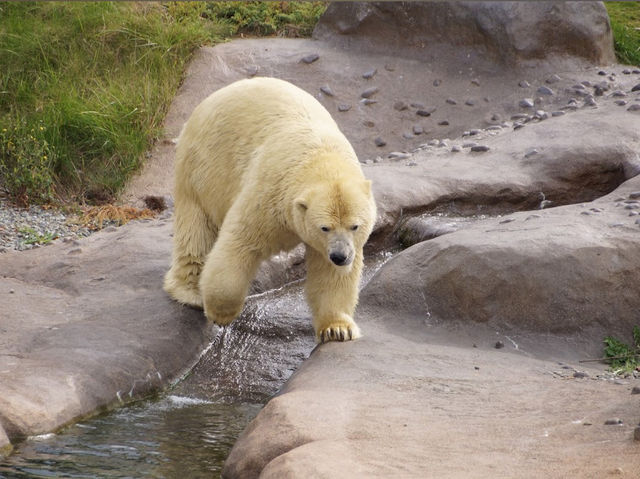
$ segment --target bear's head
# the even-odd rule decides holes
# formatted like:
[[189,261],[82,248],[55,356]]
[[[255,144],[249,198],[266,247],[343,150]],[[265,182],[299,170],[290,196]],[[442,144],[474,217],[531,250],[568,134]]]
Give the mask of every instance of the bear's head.
[[339,181],[314,185],[294,201],[294,223],[298,234],[306,244],[322,254],[340,270],[346,272],[350,271],[357,251],[362,249],[372,230],[375,222],[376,212],[370,181],[357,179],[352,185]]

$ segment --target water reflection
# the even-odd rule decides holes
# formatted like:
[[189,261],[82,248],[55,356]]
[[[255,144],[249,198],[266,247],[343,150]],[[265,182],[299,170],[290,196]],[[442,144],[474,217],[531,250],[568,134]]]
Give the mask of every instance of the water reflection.
[[223,463],[238,435],[261,408],[261,404],[249,403],[223,404],[175,396],[168,396],[160,400],[142,402],[72,426],[58,434],[32,438],[18,445],[14,454],[0,463],[0,478],[43,478],[58,477],[81,478],[183,478],[218,477]]

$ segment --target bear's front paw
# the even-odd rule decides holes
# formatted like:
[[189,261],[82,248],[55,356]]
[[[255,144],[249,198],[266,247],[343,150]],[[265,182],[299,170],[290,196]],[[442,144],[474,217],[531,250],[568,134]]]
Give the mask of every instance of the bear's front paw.
[[220,326],[225,326],[229,324],[242,312],[243,304],[231,304],[227,301],[222,304],[210,300],[205,303],[204,307],[206,318]]
[[352,321],[349,322],[340,320],[329,322],[316,332],[316,342],[323,343],[330,341],[346,341],[355,339],[360,337],[361,335],[359,327]]

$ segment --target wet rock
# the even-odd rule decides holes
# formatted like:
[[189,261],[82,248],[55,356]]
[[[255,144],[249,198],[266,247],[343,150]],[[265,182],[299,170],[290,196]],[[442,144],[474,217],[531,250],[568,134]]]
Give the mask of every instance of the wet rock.
[[598,70],[598,75],[602,76],[606,76],[607,74],[607,72],[602,70],[600,70],[599,72]]
[[334,95],[333,91],[332,90],[329,86],[325,85],[321,87],[320,86],[320,91],[324,94],[330,97],[333,97]]
[[546,86],[542,86],[537,89],[537,93],[543,95],[554,95],[554,91],[550,88]]
[[377,73],[377,69],[373,69],[364,73],[362,76],[365,79],[370,79],[374,77]]
[[386,145],[387,144],[385,140],[380,137],[376,137],[378,138],[375,138],[374,142],[377,147],[382,147]]
[[308,64],[314,63],[316,61],[320,58],[319,54],[315,53],[304,56],[304,57],[301,58],[301,62]]
[[338,105],[338,111],[341,112],[346,112],[348,111],[353,107],[349,104],[345,104],[343,103]]
[[361,97],[365,99],[368,99],[374,95],[379,91],[379,88],[374,86],[366,89],[361,93]]
[[439,218],[429,217],[414,217],[405,220],[398,230],[398,238],[403,247],[407,248],[420,242],[457,231],[458,227],[452,223],[442,223]]

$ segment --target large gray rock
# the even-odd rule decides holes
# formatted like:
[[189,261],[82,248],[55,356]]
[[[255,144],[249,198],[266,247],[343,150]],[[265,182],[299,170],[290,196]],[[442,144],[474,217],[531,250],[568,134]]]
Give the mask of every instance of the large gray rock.
[[330,5],[314,30],[314,38],[353,48],[390,52],[423,60],[438,57],[444,62],[483,64],[492,63],[510,67],[570,60],[575,59],[597,64],[609,64],[615,61],[611,28],[606,10],[602,2],[537,2],[337,2]]

